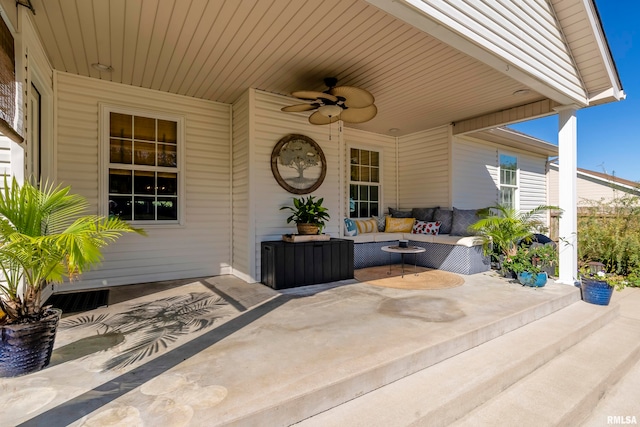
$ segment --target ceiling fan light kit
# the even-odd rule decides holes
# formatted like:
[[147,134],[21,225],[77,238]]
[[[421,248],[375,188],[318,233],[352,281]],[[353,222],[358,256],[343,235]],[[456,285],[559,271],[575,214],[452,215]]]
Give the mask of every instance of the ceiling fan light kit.
[[296,91],[291,95],[299,99],[312,102],[284,107],[280,111],[287,112],[300,112],[316,110],[309,116],[309,123],[316,125],[330,124],[340,120],[349,123],[363,123],[374,118],[377,113],[377,108],[374,104],[375,99],[371,93],[364,89],[350,86],[336,86],[337,78],[327,78],[323,80],[328,88],[325,92],[311,91]]

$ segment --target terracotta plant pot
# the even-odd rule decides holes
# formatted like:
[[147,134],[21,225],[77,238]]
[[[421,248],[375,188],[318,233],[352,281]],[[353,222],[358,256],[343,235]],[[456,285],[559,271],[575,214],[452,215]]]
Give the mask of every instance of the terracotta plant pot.
[[41,370],[49,364],[53,348],[58,323],[62,312],[58,309],[52,308],[45,313],[45,317],[38,322],[6,325],[0,326],[0,377],[13,377]]
[[303,235],[314,235],[318,234],[319,230],[319,228],[317,224],[304,223],[298,223],[297,226],[298,234]]

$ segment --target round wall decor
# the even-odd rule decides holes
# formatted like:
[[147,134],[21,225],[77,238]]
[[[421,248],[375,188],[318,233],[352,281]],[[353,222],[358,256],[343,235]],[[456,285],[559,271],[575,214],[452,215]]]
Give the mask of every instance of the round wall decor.
[[280,186],[289,192],[295,194],[307,194],[316,190],[322,183],[326,175],[326,160],[323,152],[318,144],[312,138],[299,134],[289,134],[279,140],[272,152],[271,159],[271,167],[273,175]]

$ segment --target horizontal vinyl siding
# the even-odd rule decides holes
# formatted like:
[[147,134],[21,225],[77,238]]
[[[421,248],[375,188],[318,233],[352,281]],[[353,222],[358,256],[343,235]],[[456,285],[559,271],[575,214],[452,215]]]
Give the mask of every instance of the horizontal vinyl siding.
[[523,153],[518,155],[519,181],[519,193],[520,209],[526,211],[533,209],[541,205],[547,205],[547,181],[545,172],[546,168],[546,158]]
[[415,3],[423,11],[449,28],[488,50],[498,55],[511,64],[553,87],[561,88],[564,93],[577,100],[585,100],[585,94],[582,83],[564,40],[561,29],[547,0],[533,0],[529,2],[515,1],[497,1],[485,2],[465,0],[423,0]]
[[450,206],[449,191],[450,186],[449,179],[449,137],[448,126],[444,126],[398,138],[398,189],[399,203],[397,207],[401,209],[438,206],[446,207]]
[[453,153],[453,186],[452,190],[453,198],[453,206],[462,209],[475,209],[494,205],[498,199],[498,151],[496,147],[460,138],[454,138]]
[[0,176],[6,176],[11,175],[11,151],[12,141],[7,137],[1,134],[0,135]]
[[127,235],[104,250],[105,258],[102,266],[82,275],[79,285],[83,287],[122,284],[224,274],[230,272],[230,161],[230,106],[62,73],[55,73],[57,92],[57,141],[56,164],[58,181],[90,200],[92,212],[97,212],[99,205],[99,103],[104,102],[113,105],[153,112],[184,116],[185,156],[182,177],[185,181],[184,226],[150,226],[145,229],[149,236]]
[[232,180],[233,196],[233,222],[232,226],[233,238],[233,270],[241,275],[252,276],[251,261],[254,256],[251,235],[254,230],[249,228],[250,222],[250,157],[250,113],[249,90],[233,105],[233,176]]

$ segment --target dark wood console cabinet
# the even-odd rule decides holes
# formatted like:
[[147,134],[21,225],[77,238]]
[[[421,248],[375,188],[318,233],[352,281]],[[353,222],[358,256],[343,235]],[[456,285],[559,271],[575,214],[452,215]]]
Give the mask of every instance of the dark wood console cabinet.
[[341,239],[331,239],[327,241],[306,242],[292,243],[281,241],[269,241],[261,243],[261,282],[266,285],[275,289],[281,289],[307,285],[318,284],[354,278],[354,260],[353,241]]

